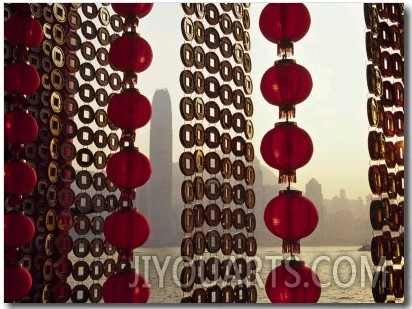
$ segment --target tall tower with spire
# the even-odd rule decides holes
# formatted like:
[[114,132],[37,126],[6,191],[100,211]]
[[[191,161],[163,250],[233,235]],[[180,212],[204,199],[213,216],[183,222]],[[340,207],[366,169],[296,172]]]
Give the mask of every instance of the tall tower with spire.
[[172,240],[173,232],[172,226],[175,222],[171,222],[172,212],[172,144],[173,140],[172,121],[171,98],[168,89],[157,89],[152,100],[152,108],[153,112],[151,121],[150,134],[150,158],[152,165],[152,175],[148,184],[148,205],[147,214],[148,218],[151,223],[151,234],[149,240],[153,245],[160,245],[168,243]]

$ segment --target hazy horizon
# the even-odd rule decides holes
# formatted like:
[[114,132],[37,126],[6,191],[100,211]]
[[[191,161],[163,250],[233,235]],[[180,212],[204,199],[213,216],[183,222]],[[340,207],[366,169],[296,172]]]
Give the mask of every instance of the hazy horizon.
[[[294,59],[310,71],[313,81],[313,89],[308,99],[296,107],[296,117],[294,121],[309,133],[314,145],[313,157],[307,165],[297,170],[297,182],[294,186],[304,192],[304,186],[312,177],[322,183],[324,197],[331,198],[343,188],[354,198],[367,196],[370,192],[368,181],[369,158],[367,146],[368,124],[366,109],[366,101],[368,94],[365,71],[367,60],[364,39],[365,28],[362,3],[306,3],[312,18],[311,26],[306,36],[295,44],[295,52]],[[180,62],[180,46],[184,41],[180,29],[183,12],[179,3],[155,3],[152,13],[140,20],[138,31],[152,46],[154,56],[152,64],[148,70],[139,75],[138,86],[141,92],[151,100],[157,89],[167,89],[171,96],[173,121],[173,161],[177,162],[183,149],[179,141],[179,128],[183,123],[179,111],[179,102],[184,94],[180,88],[179,75],[184,66]],[[259,150],[262,137],[278,121],[278,108],[266,102],[260,92],[260,80],[262,75],[278,58],[276,54],[276,45],[266,40],[260,32],[258,25],[259,15],[266,3],[251,3],[250,9],[251,25],[250,29],[253,91],[251,96],[254,104],[254,114],[252,118],[255,133],[252,141],[255,147],[256,158],[263,162]],[[137,131],[136,139],[142,152],[149,154],[150,150],[149,141],[150,124]]]

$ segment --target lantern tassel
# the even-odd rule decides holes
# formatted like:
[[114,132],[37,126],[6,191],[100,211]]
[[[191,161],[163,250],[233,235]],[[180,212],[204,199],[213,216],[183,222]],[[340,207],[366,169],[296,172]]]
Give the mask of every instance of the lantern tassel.
[[283,239],[282,246],[282,253],[300,254],[300,240],[297,240]]
[[294,55],[294,45],[292,41],[290,40],[280,40],[280,41],[277,46],[277,55],[280,56],[285,56],[285,58],[290,57]]
[[287,119],[288,120],[294,118],[295,118],[295,105],[284,105],[279,107],[279,118],[283,119]]
[[296,183],[296,170],[279,170],[278,184],[279,183]]

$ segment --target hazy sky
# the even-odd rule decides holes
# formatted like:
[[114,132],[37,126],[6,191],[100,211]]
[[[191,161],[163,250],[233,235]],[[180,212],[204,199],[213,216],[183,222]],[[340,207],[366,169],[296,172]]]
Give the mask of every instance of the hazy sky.
[[[329,199],[338,194],[341,188],[346,189],[348,198],[366,197],[370,192],[367,175],[369,164],[369,158],[367,146],[368,124],[366,109],[366,102],[368,95],[365,72],[367,61],[364,44],[366,28],[364,22],[362,3],[307,3],[312,20],[311,26],[306,36],[295,44],[295,52],[294,59],[310,71],[313,81],[313,89],[308,99],[296,107],[296,120],[298,125],[309,133],[314,145],[314,153],[310,162],[305,166],[297,170],[297,182],[295,187],[303,191],[307,182],[312,178],[317,179],[322,185],[324,197]],[[182,149],[178,136],[180,126],[183,122],[179,112],[179,102],[184,93],[180,88],[179,75],[183,67],[180,60],[180,47],[184,40],[180,30],[180,23],[183,16],[183,12],[179,3],[155,3],[152,13],[140,20],[139,32],[152,46],[154,57],[152,64],[149,69],[139,75],[139,90],[151,100],[156,88],[168,88],[172,101],[174,143],[173,148],[174,155],[173,160],[177,162]],[[261,138],[278,121],[278,108],[266,102],[260,92],[260,82],[262,74],[277,60],[276,45],[266,40],[261,33],[258,25],[259,15],[266,3],[252,3],[250,7],[251,23],[250,33],[251,41],[252,77],[254,88],[252,96],[255,110],[253,117],[255,132],[253,141],[257,158],[262,161],[259,150]],[[143,152],[149,154],[149,125],[137,132],[137,143]]]

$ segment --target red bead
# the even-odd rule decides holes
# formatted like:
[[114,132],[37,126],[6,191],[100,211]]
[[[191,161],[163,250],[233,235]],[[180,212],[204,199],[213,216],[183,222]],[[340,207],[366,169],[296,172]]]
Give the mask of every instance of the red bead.
[[14,248],[20,247],[24,245],[29,242],[33,238],[35,231],[35,227],[33,221],[28,217],[20,213],[9,213],[4,215],[4,246]]
[[34,67],[26,63],[17,63],[17,62],[9,65],[4,68],[4,90],[10,94],[18,93],[25,94],[30,94],[35,92],[38,88],[40,84],[40,78],[38,73]]
[[272,129],[265,134],[261,142],[260,151],[263,158],[266,163],[273,168],[277,169],[287,174],[292,174],[297,169],[307,164],[311,159],[313,152],[313,144],[311,139],[307,132],[300,128],[293,122],[281,122],[276,123],[275,128]]
[[5,113],[4,126],[4,132],[5,142],[19,144],[25,144],[31,141],[35,140],[38,134],[38,125],[35,118],[32,115],[20,110]]
[[102,293],[104,302],[107,303],[147,303],[150,296],[150,288],[145,278],[131,270],[123,272],[114,274],[107,279],[103,285]]
[[123,17],[125,17],[130,14],[132,14],[136,15],[140,18],[141,18],[149,14],[153,7],[153,3],[112,3],[112,7],[115,12]]
[[301,191],[289,190],[280,191],[278,196],[272,199],[267,205],[264,212],[264,218],[265,224],[269,231],[276,236],[289,241],[291,240],[296,241],[308,236],[314,231],[318,223],[318,213],[316,208],[312,201],[301,195]]
[[308,70],[304,67],[294,62],[294,60],[278,60],[275,64],[266,71],[262,77],[260,86],[261,92],[266,101],[277,106],[293,105],[301,103],[310,95],[313,85],[311,76]]
[[291,261],[288,265],[284,264],[288,262],[282,261],[282,264],[271,271],[267,278],[265,286],[266,293],[269,299],[273,303],[317,303],[318,300],[321,294],[321,289],[319,280],[316,274],[302,262]]
[[32,284],[32,279],[30,273],[20,265],[14,265],[10,266],[4,266],[4,298],[5,302],[14,302],[19,300],[28,294],[31,288]]
[[260,30],[266,39],[276,44],[283,40],[287,41],[296,42],[305,36],[311,24],[311,20],[309,12],[305,5],[301,3],[269,3],[262,11],[259,20],[259,24]]
[[21,45],[20,46],[16,46],[14,50],[14,55],[16,59],[18,59],[27,60],[29,56],[30,52],[28,48]]
[[22,195],[27,193],[31,191],[35,186],[37,181],[37,177],[36,172],[31,166],[24,162],[9,162],[4,165],[4,193],[7,194]]
[[125,33],[120,37],[115,40],[111,45],[109,52],[109,58],[114,68],[123,72],[130,71],[137,72],[139,73],[145,71],[150,65],[152,61],[153,56],[151,47],[148,42],[137,34],[129,33]]
[[34,224],[32,220],[28,217],[20,213],[10,213],[4,215],[4,246],[14,248],[20,247],[26,244],[33,238],[34,234]]
[[109,121],[117,127],[122,129],[135,130],[144,126],[150,121],[152,114],[152,108],[149,100],[143,95],[136,90],[127,90],[112,96],[109,102],[107,110]]
[[104,234],[107,241],[114,246],[122,250],[132,250],[141,246],[146,242],[150,234],[150,225],[146,217],[136,210],[121,209],[121,210],[114,212],[106,218],[104,225]]
[[135,188],[144,185],[150,178],[152,171],[151,163],[146,156],[135,149],[124,149],[119,152],[112,155],[107,162],[106,172],[107,170],[107,176],[112,183],[121,188]]
[[41,25],[39,21],[26,14],[19,14],[11,17],[5,22],[4,27],[4,33],[5,37],[11,45],[22,45],[31,48],[36,47],[42,43],[43,37],[43,30]]

